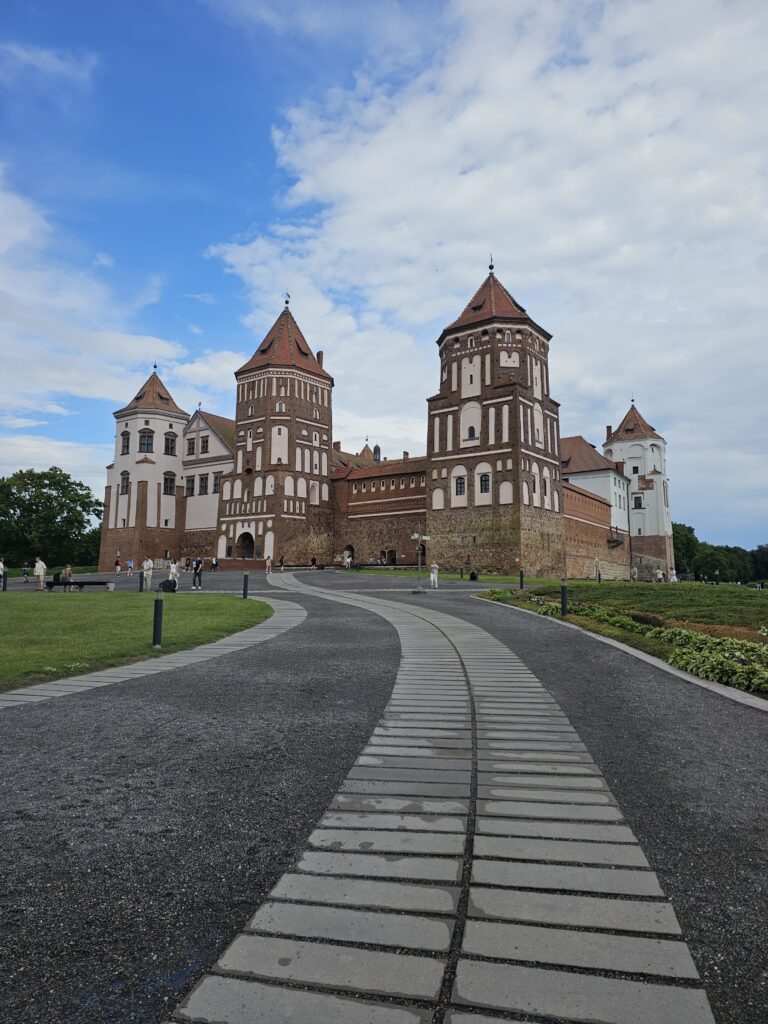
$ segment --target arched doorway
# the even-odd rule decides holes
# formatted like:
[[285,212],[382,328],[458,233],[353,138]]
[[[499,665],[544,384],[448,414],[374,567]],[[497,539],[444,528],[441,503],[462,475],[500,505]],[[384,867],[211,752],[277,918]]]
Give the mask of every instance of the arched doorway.
[[274,558],[274,532],[269,529],[264,536],[264,558],[269,557]]
[[254,539],[251,533],[245,532],[238,537],[236,547],[236,557],[240,559],[254,559]]
[[343,560],[345,567],[351,566],[354,562],[355,555],[354,550],[354,545],[348,544],[345,548],[343,554]]
[[386,555],[388,565],[397,565],[397,557],[395,549],[388,549]]

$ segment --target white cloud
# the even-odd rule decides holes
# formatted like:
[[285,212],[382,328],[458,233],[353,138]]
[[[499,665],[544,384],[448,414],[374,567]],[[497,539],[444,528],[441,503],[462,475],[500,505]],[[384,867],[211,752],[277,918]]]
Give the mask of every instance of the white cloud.
[[78,480],[87,484],[98,498],[103,498],[106,478],[105,468],[113,456],[113,444],[88,444],[64,441],[51,437],[12,434],[4,436],[0,445],[0,477],[9,475],[21,468],[30,468],[41,471],[54,465],[58,466]]
[[198,336],[202,335],[204,333],[203,328],[199,325],[194,323],[190,323],[186,326],[190,332]]
[[114,259],[109,254],[102,252],[97,252],[92,262],[92,266],[96,268],[100,267],[111,268],[114,264]]
[[44,425],[46,421],[27,417],[15,416],[4,416],[0,418],[0,426],[12,429],[26,429],[37,426]]
[[48,78],[63,79],[81,85],[88,85],[98,62],[96,56],[90,53],[80,54],[65,51],[33,46],[16,42],[0,42],[0,83],[11,84],[25,74],[34,74]]
[[[455,0],[446,13],[454,34],[437,38],[430,60],[409,77],[359,76],[353,90],[339,90],[291,109],[273,135],[279,163],[292,180],[280,219],[267,233],[214,246],[209,252],[246,283],[253,308],[247,321],[258,336],[270,325],[285,287],[310,344],[327,351],[326,368],[337,378],[336,402],[361,426],[372,417],[385,417],[395,438],[402,422],[424,423],[424,398],[438,387],[434,337],[458,314],[483,276],[492,249],[499,276],[537,321],[554,333],[551,361],[553,394],[562,402],[562,429],[601,441],[605,422],[618,422],[635,392],[640,409],[669,441],[674,515],[715,539],[757,538],[764,524],[752,517],[768,500],[766,475],[755,467],[766,432],[764,354],[766,244],[768,240],[766,173],[768,80],[763,73],[768,22],[752,0],[622,0],[599,6],[539,0],[511,5],[504,0]],[[272,3],[219,2],[218,6],[281,31]],[[713,473],[724,500],[721,521],[712,503]],[[289,12],[305,26],[308,7],[292,4]],[[706,456],[707,472],[695,460],[691,439]],[[410,447],[423,449],[423,428]]]

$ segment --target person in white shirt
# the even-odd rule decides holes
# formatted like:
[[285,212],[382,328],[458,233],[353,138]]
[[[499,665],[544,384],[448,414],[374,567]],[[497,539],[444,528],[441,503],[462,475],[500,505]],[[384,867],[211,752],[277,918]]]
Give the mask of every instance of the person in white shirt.
[[169,580],[174,582],[178,588],[179,573],[179,569],[178,562],[174,559],[172,559],[169,564]]
[[438,588],[438,576],[439,568],[437,563],[433,562],[430,568],[430,587],[436,589]]
[[144,574],[144,590],[151,590],[152,577],[154,566],[153,560],[148,556],[146,556],[142,564],[142,570]]
[[36,589],[39,591],[43,591],[47,569],[46,565],[38,555],[36,559],[33,573],[36,579]]

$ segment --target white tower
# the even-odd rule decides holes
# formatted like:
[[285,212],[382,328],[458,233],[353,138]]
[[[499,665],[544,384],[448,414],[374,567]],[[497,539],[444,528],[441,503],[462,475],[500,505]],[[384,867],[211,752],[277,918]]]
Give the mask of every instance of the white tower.
[[669,487],[666,462],[666,442],[640,414],[633,402],[629,410],[615,431],[608,425],[603,450],[605,457],[623,465],[625,475],[629,478],[629,522],[633,565],[637,567],[640,578],[650,578],[658,567],[668,574],[674,563],[672,528],[669,506]]

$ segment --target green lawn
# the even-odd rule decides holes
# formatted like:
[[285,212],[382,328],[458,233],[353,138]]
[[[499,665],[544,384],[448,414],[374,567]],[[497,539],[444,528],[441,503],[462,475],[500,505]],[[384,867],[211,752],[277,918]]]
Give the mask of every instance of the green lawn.
[[271,616],[272,610],[266,603],[225,595],[203,594],[165,595],[162,651],[152,649],[153,596],[127,593],[5,593],[0,595],[0,692],[34,682],[65,677],[189,648],[210,642],[263,621]]
[[[367,567],[360,570],[351,570],[356,572],[390,578],[405,577],[418,577],[418,570],[412,567],[402,568],[384,568]],[[487,573],[479,573],[479,582],[494,584],[519,584],[519,574],[511,575],[498,575]],[[440,570],[439,576],[440,580],[461,580],[458,572]],[[542,578],[525,577],[525,585],[551,582]],[[422,577],[427,577],[429,573],[429,565],[422,567]],[[468,581],[469,570],[465,570],[463,580]]]

